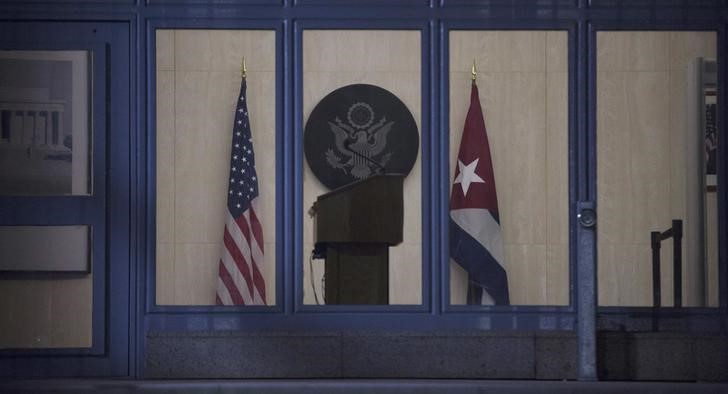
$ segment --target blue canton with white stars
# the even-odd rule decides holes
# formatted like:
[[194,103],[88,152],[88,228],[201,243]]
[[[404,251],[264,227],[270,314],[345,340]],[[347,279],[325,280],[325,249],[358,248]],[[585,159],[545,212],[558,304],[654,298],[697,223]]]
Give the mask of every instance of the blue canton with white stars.
[[228,198],[228,208],[232,216],[236,218],[249,208],[252,199],[258,196],[258,182],[253,151],[252,138],[246,99],[246,80],[242,80],[233,129]]

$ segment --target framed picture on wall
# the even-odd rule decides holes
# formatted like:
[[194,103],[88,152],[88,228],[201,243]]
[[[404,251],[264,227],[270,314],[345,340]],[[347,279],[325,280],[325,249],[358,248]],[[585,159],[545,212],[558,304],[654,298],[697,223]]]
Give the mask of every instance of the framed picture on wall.
[[90,149],[91,145],[90,128],[90,52],[83,50],[1,50],[0,55],[0,189],[4,195],[84,195],[90,192]]

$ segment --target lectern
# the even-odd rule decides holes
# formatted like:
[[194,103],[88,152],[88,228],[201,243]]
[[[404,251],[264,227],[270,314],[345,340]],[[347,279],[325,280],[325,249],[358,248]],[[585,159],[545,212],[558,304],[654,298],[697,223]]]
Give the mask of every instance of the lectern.
[[315,249],[321,257],[325,257],[325,300],[327,304],[388,304],[388,247],[402,243],[403,213],[403,187],[404,175],[396,174],[382,174],[349,184],[318,197],[312,209],[314,220]]

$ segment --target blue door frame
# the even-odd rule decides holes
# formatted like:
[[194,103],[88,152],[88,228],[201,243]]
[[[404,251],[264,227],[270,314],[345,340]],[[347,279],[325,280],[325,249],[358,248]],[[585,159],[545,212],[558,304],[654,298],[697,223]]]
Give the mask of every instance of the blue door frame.
[[92,192],[89,196],[42,197],[0,196],[0,225],[88,225],[92,230],[91,262],[92,282],[92,343],[90,348],[26,349],[0,350],[0,376],[23,376],[46,377],[82,375],[89,376],[127,376],[129,372],[128,361],[129,357],[130,311],[129,287],[130,253],[129,227],[130,215],[130,141],[132,126],[130,100],[129,27],[127,23],[63,22],[0,22],[0,49],[15,50],[88,50],[91,54],[91,68]]
[[[719,92],[718,128],[722,131],[725,120],[726,68],[725,59],[728,2],[721,0],[242,0],[221,0],[210,4],[202,0],[129,0],[125,2],[69,2],[34,1],[0,1],[0,13],[6,21],[45,21],[38,24],[122,26],[109,50],[123,58],[111,68],[126,74],[128,79],[111,78],[110,99],[129,104],[122,120],[110,111],[112,131],[110,141],[116,145],[106,153],[127,168],[110,166],[109,185],[120,198],[118,206],[110,203],[108,219],[122,224],[118,231],[109,233],[111,255],[129,262],[125,269],[110,265],[111,288],[116,280],[127,283],[117,293],[110,291],[109,315],[119,319],[106,322],[109,328],[108,351],[128,345],[127,357],[113,358],[107,367],[61,367],[59,374],[144,376],[144,336],[150,331],[236,330],[345,330],[349,329],[430,330],[486,329],[575,331],[579,337],[579,377],[584,380],[596,379],[596,329],[638,326],[655,315],[664,319],[681,318],[684,331],[726,331],[728,297],[727,242],[719,242],[720,308],[678,310],[668,308],[655,312],[648,308],[596,308],[596,229],[583,220],[589,209],[596,209],[596,32],[600,30],[715,30],[718,36]],[[277,189],[276,214],[277,263],[276,306],[265,308],[175,307],[154,304],[155,186],[155,75],[154,71],[155,33],[156,28],[267,29],[276,30],[276,93]],[[569,31],[569,169],[570,307],[464,307],[447,305],[446,243],[448,163],[448,32],[453,29],[553,29]],[[408,29],[422,32],[422,113],[429,114],[422,118],[423,196],[423,305],[368,308],[302,306],[300,280],[302,275],[301,222],[302,159],[299,148],[302,125],[301,34],[305,29],[340,29],[346,28]],[[725,239],[727,219],[725,186],[727,178],[726,144],[719,145],[719,234]],[[111,327],[129,327],[127,339],[112,335]],[[27,359],[37,363],[53,363],[53,354]],[[26,374],[33,364],[29,361],[17,374]],[[113,315],[117,307],[127,311]]]

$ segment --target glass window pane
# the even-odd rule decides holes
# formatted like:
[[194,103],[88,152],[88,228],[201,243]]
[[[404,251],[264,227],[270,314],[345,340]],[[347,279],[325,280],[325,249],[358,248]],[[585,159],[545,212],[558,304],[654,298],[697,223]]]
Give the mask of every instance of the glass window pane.
[[[451,187],[450,216],[450,303],[455,304],[505,303],[506,294],[510,305],[569,305],[568,160],[568,33],[564,31],[451,31],[449,35],[450,73],[450,183]],[[493,180],[487,173],[485,135],[489,148],[494,182],[492,191],[486,188]],[[485,131],[475,125],[478,114],[472,112],[466,126],[466,116],[471,107],[482,111]],[[471,102],[473,61],[476,65],[478,95]],[[497,196],[497,206],[485,199],[493,193]],[[468,299],[469,290],[481,296]],[[470,129],[466,143],[463,136],[465,128]],[[467,166],[472,164],[473,171],[468,178]],[[503,271],[490,270],[498,264]]]
[[[303,123],[307,124],[313,111],[330,93],[353,84],[374,85],[370,88],[349,90],[355,95],[341,98],[340,107],[323,117],[322,138],[316,145],[321,150],[314,158],[343,176],[348,184],[357,180],[364,180],[381,169],[387,174],[403,151],[394,152],[420,136],[421,118],[421,35],[420,31],[354,30],[305,30],[303,36]],[[328,243],[326,259],[312,259],[315,219],[303,213],[303,303],[308,305],[325,304],[422,304],[421,154],[420,143],[411,158],[412,169],[403,181],[403,239],[394,246],[364,246],[348,242],[364,238],[351,237],[340,244]],[[320,196],[331,191],[312,171],[308,157],[304,159],[303,188],[303,208],[307,211]],[[334,130],[338,127],[350,134],[337,146]],[[407,112],[415,123],[412,128],[402,128],[408,122],[394,118]],[[399,143],[397,137],[405,135],[404,130],[413,131]],[[376,210],[372,215],[380,215],[382,211]],[[381,105],[385,101],[393,106]],[[349,210],[356,217],[356,211]],[[377,220],[387,218],[376,216]]]
[[599,304],[606,306],[675,306],[718,306],[716,194],[715,188],[716,132],[715,128],[716,36],[715,32],[621,31],[597,33],[597,185],[599,218],[598,241],[598,272]]
[[0,227],[0,313],[4,317],[0,329],[0,349],[25,348],[79,348],[90,347],[92,343],[92,279],[90,255],[91,245],[88,226],[45,226],[41,227]]
[[86,51],[0,51],[0,193],[6,195],[85,195],[90,193],[91,169],[90,91],[91,87],[90,53]]
[[12,227],[0,227],[0,271],[28,272],[32,271],[47,272],[90,272],[89,241],[90,234],[88,226],[50,226],[40,227],[14,226]]
[[[232,286],[239,291],[229,290],[230,300],[276,305],[276,230],[275,226],[276,192],[276,125],[275,30],[156,30],[156,136],[157,140],[156,165],[157,196],[156,209],[156,303],[160,305],[215,305],[219,282]],[[251,188],[256,181],[258,196],[254,205],[257,221],[251,218],[249,208],[241,212],[248,227],[239,224],[233,227],[228,221],[228,201],[233,177],[236,184],[244,178]],[[241,63],[244,56],[247,64],[245,107],[238,106],[241,90]],[[247,241],[247,228],[258,234],[254,243]],[[245,178],[242,171],[254,168],[258,176]],[[242,135],[249,131],[252,135],[252,147]],[[248,165],[254,157],[254,166],[235,165],[244,158]],[[235,241],[236,249],[224,243],[225,239]],[[231,199],[242,197],[237,189]],[[251,250],[245,245],[258,245]]]

